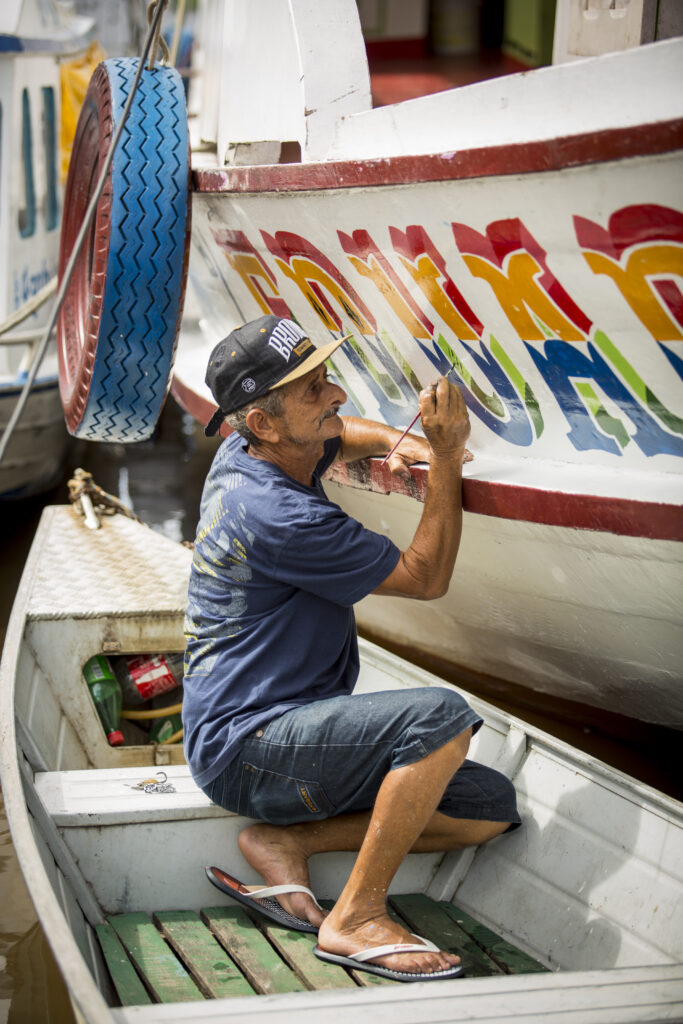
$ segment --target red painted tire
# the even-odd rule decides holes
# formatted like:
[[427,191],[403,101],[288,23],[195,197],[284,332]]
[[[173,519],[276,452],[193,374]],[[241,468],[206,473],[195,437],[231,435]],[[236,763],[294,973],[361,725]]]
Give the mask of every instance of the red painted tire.
[[[189,148],[183,84],[175,69],[158,67],[144,70],[89,232],[79,255],[58,322],[60,391],[69,433],[90,439],[126,442],[143,440],[152,434],[168,392],[182,311],[189,255],[190,225]],[[137,59],[116,59],[103,62],[94,72],[79,119],[66,186],[59,267],[62,276],[127,99],[137,67]]]

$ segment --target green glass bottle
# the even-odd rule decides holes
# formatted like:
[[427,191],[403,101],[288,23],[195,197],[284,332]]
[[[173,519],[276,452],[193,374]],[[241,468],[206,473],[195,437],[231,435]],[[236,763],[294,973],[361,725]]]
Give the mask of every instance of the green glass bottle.
[[89,659],[83,668],[83,674],[110,745],[118,746],[124,743],[124,736],[118,728],[122,703],[122,694],[120,685],[107,658],[101,655],[97,655]]

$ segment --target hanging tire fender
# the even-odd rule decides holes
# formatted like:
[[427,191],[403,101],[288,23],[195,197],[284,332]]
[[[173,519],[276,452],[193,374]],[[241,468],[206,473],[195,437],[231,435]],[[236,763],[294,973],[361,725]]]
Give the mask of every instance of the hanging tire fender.
[[[58,320],[58,344],[60,391],[68,431],[77,437],[131,443],[152,435],[169,389],[184,300],[189,254],[191,208],[189,142],[183,84],[176,70],[156,65],[153,70],[144,69],[87,237],[81,249]],[[93,73],[78,122],[66,184],[59,259],[59,276],[63,275],[112,140],[120,121],[139,62],[134,58],[119,58],[103,61]]]

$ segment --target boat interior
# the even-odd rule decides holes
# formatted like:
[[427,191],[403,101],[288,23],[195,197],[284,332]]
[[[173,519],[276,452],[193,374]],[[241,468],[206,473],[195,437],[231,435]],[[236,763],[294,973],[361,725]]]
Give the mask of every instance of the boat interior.
[[[83,679],[82,668],[91,655],[180,650],[190,551],[122,516],[103,518],[100,530],[90,531],[72,508],[58,507],[45,510],[18,597],[7,643],[15,652],[13,692],[17,763],[27,807],[27,822],[41,860],[32,865],[19,853],[28,875],[44,874],[45,887],[59,903],[81,955],[109,1004],[245,994],[245,979],[251,993],[293,992],[319,987],[311,937],[257,924],[209,885],[204,867],[216,864],[248,884],[259,884],[239,852],[237,837],[247,821],[212,804],[193,782],[179,746],[129,745],[110,747]],[[418,931],[461,953],[473,985],[478,976],[533,974],[536,984],[549,973],[667,964],[683,960],[680,925],[683,896],[681,805],[474,697],[470,700],[486,720],[473,742],[470,756],[498,768],[516,782],[523,827],[478,849],[407,856],[392,886],[392,909]],[[363,640],[359,691],[372,691],[448,684]],[[340,852],[312,858],[311,883],[319,899],[335,900],[345,883],[354,855]],[[349,978],[341,969],[323,978],[322,987],[366,991],[369,975]],[[210,944],[217,958],[213,975],[196,966],[196,944]],[[147,791],[139,785],[151,779],[170,783],[174,792]],[[164,988],[155,973],[188,979],[176,990]],[[255,967],[268,952],[272,968]],[[13,798],[4,777],[5,799]]]

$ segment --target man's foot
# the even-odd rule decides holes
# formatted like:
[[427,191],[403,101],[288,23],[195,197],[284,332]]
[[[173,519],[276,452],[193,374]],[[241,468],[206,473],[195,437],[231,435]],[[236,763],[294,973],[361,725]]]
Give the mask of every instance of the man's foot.
[[[326,952],[348,956],[368,949],[385,945],[403,943],[415,944],[420,941],[413,935],[394,921],[384,912],[378,911],[376,916],[364,920],[360,915],[348,914],[344,915],[335,907],[321,925],[318,936],[318,947]],[[439,972],[460,964],[460,957],[444,952],[428,952],[402,953],[383,956],[371,961],[392,970],[419,974]]]
[[[310,887],[307,858],[295,826],[282,827],[259,823],[246,828],[240,833],[238,841],[241,852],[250,865],[260,874],[267,886],[290,883]],[[278,895],[277,901],[290,913],[317,926],[325,919],[326,912],[320,909],[310,897],[303,893]]]

